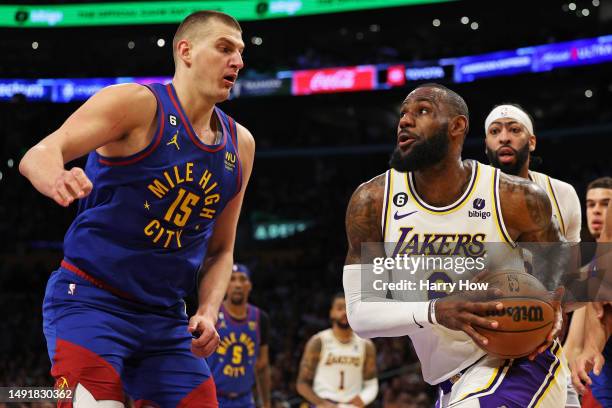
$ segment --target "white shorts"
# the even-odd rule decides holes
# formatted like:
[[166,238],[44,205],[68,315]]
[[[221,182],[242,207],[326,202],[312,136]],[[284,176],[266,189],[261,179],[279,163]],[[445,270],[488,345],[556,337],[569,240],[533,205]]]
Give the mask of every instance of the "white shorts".
[[556,340],[551,347],[543,353],[539,354],[533,362],[525,358],[506,360],[487,355],[463,372],[440,384],[440,394],[435,408],[529,408],[533,407],[548,408],[561,408],[565,406],[567,395],[567,381],[569,374],[567,363],[562,353],[562,346]]

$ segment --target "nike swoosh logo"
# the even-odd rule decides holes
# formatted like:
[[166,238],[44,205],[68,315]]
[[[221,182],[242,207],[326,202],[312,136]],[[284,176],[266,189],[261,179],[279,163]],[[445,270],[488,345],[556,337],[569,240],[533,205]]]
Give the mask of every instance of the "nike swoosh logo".
[[418,328],[423,328],[424,326],[418,323],[415,318],[414,313],[413,315],[413,319],[415,323],[420,327]]
[[403,219],[404,218],[417,212],[419,210],[417,210],[403,214],[398,214],[397,210],[394,215],[394,219],[397,220]]

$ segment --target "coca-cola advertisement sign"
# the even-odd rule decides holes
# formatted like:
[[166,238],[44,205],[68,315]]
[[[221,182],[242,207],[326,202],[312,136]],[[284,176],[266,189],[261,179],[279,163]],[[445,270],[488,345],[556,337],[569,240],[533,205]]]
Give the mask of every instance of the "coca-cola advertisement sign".
[[376,88],[376,68],[373,66],[360,66],[356,67],[333,68],[317,70],[297,71],[293,73],[293,78],[292,91],[293,95],[303,95],[319,93],[324,93],[343,92],[365,90],[371,90]]

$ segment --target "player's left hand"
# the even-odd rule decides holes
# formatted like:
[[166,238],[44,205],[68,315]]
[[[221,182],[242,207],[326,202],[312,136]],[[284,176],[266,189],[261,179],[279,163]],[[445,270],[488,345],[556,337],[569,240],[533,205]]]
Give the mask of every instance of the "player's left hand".
[[592,350],[587,348],[582,351],[579,356],[575,358],[575,360],[570,363],[571,376],[572,382],[576,390],[582,395],[586,390],[584,384],[591,385],[592,383],[591,379],[588,374],[592,370],[595,375],[599,375],[605,362],[605,359],[601,353],[596,350]]
[[188,330],[194,338],[192,339],[191,350],[196,357],[208,357],[215,351],[219,343],[220,338],[216,329],[214,319],[202,314],[196,314],[189,319]]
[[529,360],[533,361],[537,356],[539,354],[547,350],[551,345],[556,337],[558,336],[562,329],[563,323],[563,313],[561,305],[561,301],[564,295],[565,291],[564,287],[560,286],[562,287],[557,288],[553,294],[552,298],[550,302],[555,311],[555,320],[551,329],[546,338],[544,342],[539,346],[528,356]]

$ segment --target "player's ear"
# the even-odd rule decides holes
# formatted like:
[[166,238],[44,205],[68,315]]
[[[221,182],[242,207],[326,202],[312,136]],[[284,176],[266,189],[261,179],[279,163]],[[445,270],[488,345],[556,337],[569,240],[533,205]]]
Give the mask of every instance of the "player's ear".
[[468,121],[466,116],[462,115],[458,115],[453,118],[449,124],[449,132],[451,136],[456,137],[462,137],[466,134],[468,126]]
[[181,39],[177,44],[177,51],[176,49],[177,57],[180,59],[189,67],[192,63],[192,45],[190,41],[186,39]]
[[529,135],[529,142],[528,140],[529,146],[529,152],[532,152],[536,150],[536,136],[534,135]]

